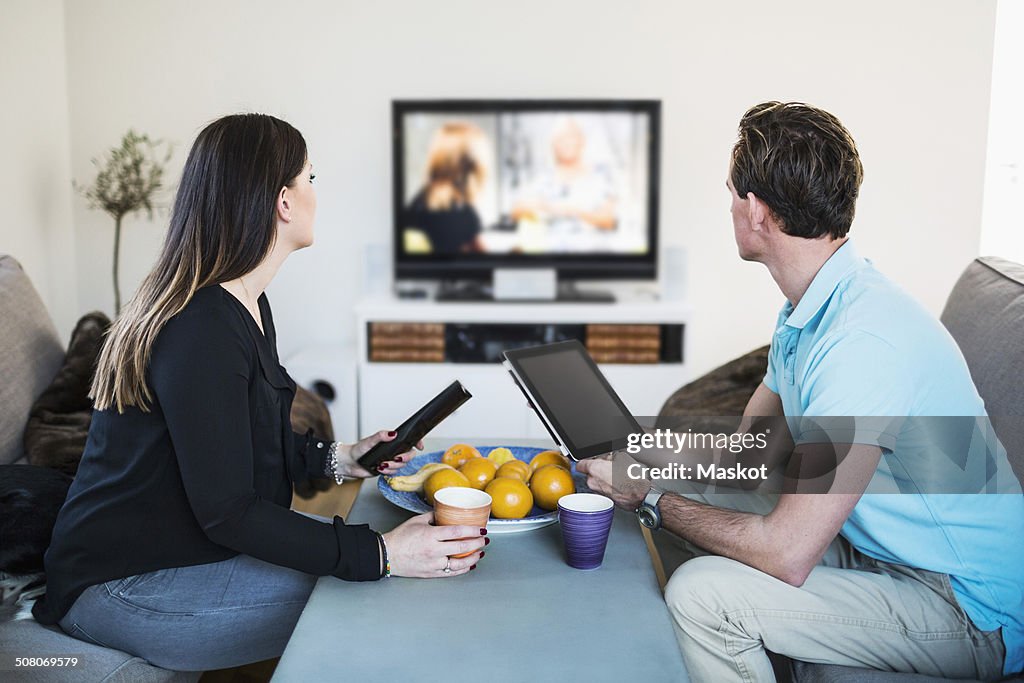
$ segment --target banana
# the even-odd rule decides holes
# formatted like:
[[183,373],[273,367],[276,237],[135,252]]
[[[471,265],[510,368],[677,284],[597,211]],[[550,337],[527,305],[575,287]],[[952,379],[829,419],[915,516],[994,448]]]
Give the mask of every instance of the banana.
[[386,480],[393,490],[404,492],[419,492],[428,478],[434,473],[443,469],[456,469],[449,465],[440,463],[430,463],[425,465],[413,475],[397,476],[386,478]]

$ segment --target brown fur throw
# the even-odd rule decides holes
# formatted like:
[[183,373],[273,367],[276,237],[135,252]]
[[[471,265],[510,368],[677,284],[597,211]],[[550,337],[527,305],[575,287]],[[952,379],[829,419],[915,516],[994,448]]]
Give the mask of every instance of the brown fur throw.
[[291,409],[290,416],[294,431],[304,433],[309,429],[313,430],[314,434],[321,438],[334,441],[334,433],[330,415],[323,400],[318,396],[298,385]]
[[53,468],[72,476],[76,473],[85,444],[92,413],[92,403],[88,396],[89,389],[105,333],[111,321],[103,312],[87,313],[78,323],[72,333],[64,364],[53,381],[32,407],[25,435],[25,449],[30,463]]
[[769,346],[764,346],[719,367],[676,391],[666,402],[659,413],[663,417],[711,416],[740,416],[753,393],[763,378],[767,369]]
[[[110,324],[108,317],[99,311],[84,316],[74,328],[64,364],[52,383],[43,393],[32,407],[24,439],[26,452],[30,463],[54,468],[72,476],[77,472],[79,462],[85,446],[92,414],[92,400],[87,396],[106,331]],[[333,439],[333,429],[328,411],[321,398],[298,386],[291,413],[293,428],[300,433],[312,428],[315,434],[326,439]]]

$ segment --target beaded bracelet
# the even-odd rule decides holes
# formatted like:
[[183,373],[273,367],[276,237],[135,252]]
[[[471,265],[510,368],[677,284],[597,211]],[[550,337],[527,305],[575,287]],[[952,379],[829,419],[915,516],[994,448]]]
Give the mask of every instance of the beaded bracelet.
[[340,485],[344,483],[344,477],[338,472],[338,460],[337,453],[340,443],[336,441],[331,443],[328,452],[328,464],[330,473],[333,475],[337,485]]
[[381,533],[377,533],[382,556],[382,561],[383,571],[380,578],[391,578],[391,567],[388,555],[386,543]]

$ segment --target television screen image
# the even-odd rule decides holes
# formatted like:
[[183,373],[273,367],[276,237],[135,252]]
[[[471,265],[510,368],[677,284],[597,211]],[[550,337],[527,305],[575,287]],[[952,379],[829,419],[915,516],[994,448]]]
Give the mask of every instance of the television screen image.
[[620,107],[573,109],[570,102],[565,108],[489,107],[442,110],[406,110],[397,122],[402,142],[396,161],[400,187],[396,199],[398,251],[399,257],[506,256],[614,255],[643,256],[651,252],[652,115],[649,110]]

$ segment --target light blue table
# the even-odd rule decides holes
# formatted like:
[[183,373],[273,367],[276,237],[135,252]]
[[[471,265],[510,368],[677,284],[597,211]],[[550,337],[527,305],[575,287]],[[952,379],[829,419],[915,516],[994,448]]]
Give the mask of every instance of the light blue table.
[[[678,646],[635,515],[617,509],[603,566],[593,571],[577,571],[565,563],[559,525],[523,533],[494,535],[477,570],[457,578],[432,580],[393,578],[379,582],[353,583],[326,576],[318,581],[274,674],[273,683],[302,683],[326,680],[362,682],[418,680],[451,683],[471,682],[688,681]],[[389,530],[412,515],[388,503],[378,492],[375,479],[364,482],[348,521],[369,524],[377,530]]]

